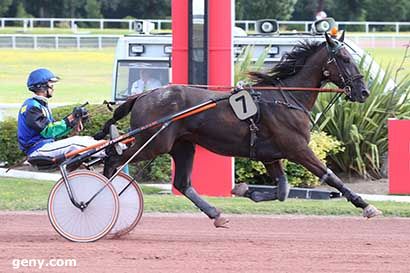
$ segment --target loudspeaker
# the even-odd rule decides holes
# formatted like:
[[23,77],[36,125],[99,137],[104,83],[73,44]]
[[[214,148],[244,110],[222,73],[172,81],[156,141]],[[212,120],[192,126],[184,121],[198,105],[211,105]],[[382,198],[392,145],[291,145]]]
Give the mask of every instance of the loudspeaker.
[[255,30],[258,33],[266,34],[277,33],[279,30],[279,26],[277,21],[276,20],[268,19],[264,19],[262,20],[258,20],[256,21]]
[[336,23],[334,19],[330,17],[322,19],[320,19],[313,22],[311,30],[313,34],[322,34],[329,31],[334,27],[336,26]]
[[151,32],[155,27],[154,23],[148,22],[149,21],[139,20],[135,20],[134,23],[134,28],[135,32],[143,34],[143,33],[147,34]]

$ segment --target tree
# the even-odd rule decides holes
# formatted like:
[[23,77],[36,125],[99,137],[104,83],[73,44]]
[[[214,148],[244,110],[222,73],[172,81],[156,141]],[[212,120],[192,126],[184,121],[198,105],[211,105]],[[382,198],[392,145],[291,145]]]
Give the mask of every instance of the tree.
[[337,21],[363,21],[365,18],[365,5],[363,1],[357,0],[347,0],[343,1],[331,0],[319,0],[315,1],[305,0],[299,0],[295,6],[295,10],[292,15],[292,20],[315,20],[315,16],[318,11],[323,10],[327,13],[328,17],[333,17]]
[[367,15],[365,20],[372,21],[410,21],[410,2],[407,0],[365,0],[365,8]]
[[28,13],[27,12],[24,7],[24,4],[21,2],[19,2],[16,7],[15,17],[20,18],[27,18],[34,17]]
[[236,20],[244,20],[265,19],[270,18],[268,19],[286,20],[290,19],[295,5],[298,0],[278,0],[274,1],[270,0],[256,0],[252,1],[246,0],[236,0]]
[[38,1],[30,0],[24,0],[24,6],[26,11],[30,14],[37,18],[44,18],[57,17],[56,13],[57,11],[62,9],[62,1],[44,0],[36,0]]
[[85,12],[85,17],[90,18],[100,18],[102,17],[101,10],[101,4],[99,1],[95,0],[86,0],[86,4],[84,8]]
[[343,1],[329,1],[326,11],[328,12],[328,15],[338,21],[365,21],[365,5],[364,1],[360,0],[347,0]]
[[[318,5],[319,4],[315,1],[307,0],[298,0],[295,6],[294,7],[294,11],[292,15],[292,20],[297,20],[312,21],[315,19],[315,15],[317,11]],[[326,3],[323,3],[324,7],[326,7]]]
[[111,0],[101,0],[101,4],[102,12],[104,18],[123,18],[129,16],[136,18],[145,19],[163,19],[171,16],[171,0],[159,0],[141,1],[131,0],[127,1]]
[[13,1],[14,0],[1,0],[0,5],[0,16],[4,16],[6,14],[10,7]]

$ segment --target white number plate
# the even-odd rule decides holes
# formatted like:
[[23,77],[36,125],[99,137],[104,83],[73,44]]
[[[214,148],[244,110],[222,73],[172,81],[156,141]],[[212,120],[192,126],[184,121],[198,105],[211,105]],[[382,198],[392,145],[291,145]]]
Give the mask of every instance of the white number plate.
[[232,108],[235,114],[238,118],[238,119],[243,120],[247,119],[251,117],[257,113],[257,109],[256,105],[251,96],[247,91],[244,90],[230,96],[229,101]]

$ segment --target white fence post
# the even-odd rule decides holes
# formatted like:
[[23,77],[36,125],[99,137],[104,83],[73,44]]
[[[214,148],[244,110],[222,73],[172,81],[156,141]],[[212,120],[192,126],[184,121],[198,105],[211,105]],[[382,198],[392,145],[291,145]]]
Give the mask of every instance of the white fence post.
[[130,33],[133,29],[133,20],[130,20],[128,21],[129,25],[129,31]]
[[54,28],[54,19],[51,19],[50,22],[50,29],[53,30]]
[[16,37],[14,34],[12,37],[12,48],[15,49],[16,47]]
[[104,21],[102,18],[100,21],[100,30],[104,30]]

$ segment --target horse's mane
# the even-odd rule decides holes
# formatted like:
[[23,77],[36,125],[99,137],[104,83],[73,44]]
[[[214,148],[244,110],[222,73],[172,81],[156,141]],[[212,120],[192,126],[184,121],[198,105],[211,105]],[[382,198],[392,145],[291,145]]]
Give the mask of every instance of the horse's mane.
[[252,80],[256,81],[256,84],[267,84],[271,85],[277,83],[278,80],[286,78],[299,72],[303,67],[308,57],[316,52],[323,47],[325,43],[317,41],[309,41],[305,40],[300,42],[289,52],[285,53],[278,64],[274,66],[271,70],[266,73],[256,72],[250,72],[249,75]]

